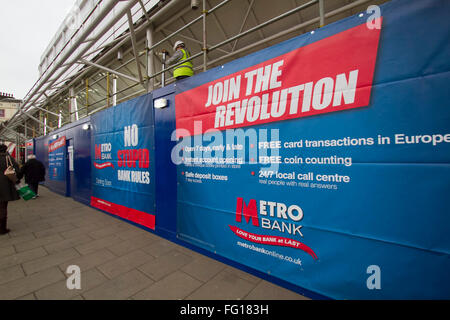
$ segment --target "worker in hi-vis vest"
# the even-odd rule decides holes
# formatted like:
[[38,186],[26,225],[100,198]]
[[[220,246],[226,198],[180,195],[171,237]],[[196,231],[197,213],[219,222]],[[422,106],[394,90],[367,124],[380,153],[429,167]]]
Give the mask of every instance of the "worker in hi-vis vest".
[[[166,62],[169,65],[176,64],[184,60],[189,59],[190,55],[189,51],[185,47],[184,42],[180,41],[176,41],[174,45],[174,52],[173,56],[169,58]],[[190,60],[185,62],[178,65],[173,69],[173,73],[174,77],[178,80],[192,76],[194,75],[193,66]]]

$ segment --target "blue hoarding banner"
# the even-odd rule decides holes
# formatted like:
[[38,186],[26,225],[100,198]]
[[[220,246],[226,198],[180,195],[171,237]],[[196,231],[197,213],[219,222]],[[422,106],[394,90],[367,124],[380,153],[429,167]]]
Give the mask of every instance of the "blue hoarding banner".
[[92,115],[91,121],[92,125],[92,152],[93,156],[92,171],[92,190],[91,205],[100,209],[151,229],[155,229],[154,152],[154,125],[151,95],[144,95]]
[[397,0],[382,5],[380,18],[369,12],[348,18],[219,67],[177,84],[176,115],[178,143],[173,153],[178,166],[177,231],[181,239],[300,287],[337,299],[450,299],[450,200],[450,117],[448,84],[450,80],[450,46],[448,39],[450,2],[433,0],[413,1]]
[[64,136],[59,138],[55,139],[49,141],[48,149],[49,169],[48,175],[50,180],[61,181],[66,181],[66,137]]

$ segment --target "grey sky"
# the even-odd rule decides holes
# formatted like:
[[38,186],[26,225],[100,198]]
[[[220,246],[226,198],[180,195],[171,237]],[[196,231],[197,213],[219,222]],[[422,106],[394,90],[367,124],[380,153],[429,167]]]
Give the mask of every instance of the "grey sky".
[[38,67],[41,56],[76,1],[77,0],[16,0],[12,1],[6,0],[0,0],[0,92],[12,93],[17,98],[23,99],[38,78]]

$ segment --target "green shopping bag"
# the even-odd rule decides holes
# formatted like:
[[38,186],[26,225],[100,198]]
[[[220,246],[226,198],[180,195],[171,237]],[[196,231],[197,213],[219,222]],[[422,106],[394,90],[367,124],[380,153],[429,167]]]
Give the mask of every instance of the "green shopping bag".
[[16,185],[16,188],[21,198],[27,201],[31,199],[36,196],[36,195],[27,184],[21,183],[20,183]]

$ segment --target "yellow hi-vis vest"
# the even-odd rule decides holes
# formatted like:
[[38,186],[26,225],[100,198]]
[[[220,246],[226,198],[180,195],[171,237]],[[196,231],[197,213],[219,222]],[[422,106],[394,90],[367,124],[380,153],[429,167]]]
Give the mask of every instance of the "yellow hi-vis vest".
[[[193,66],[190,60],[186,62],[179,65],[174,68],[173,74],[175,78],[181,76],[193,76],[194,72],[193,71]],[[180,62],[189,58],[190,56],[189,52],[185,49],[181,49],[183,55],[180,61],[178,62]]]

